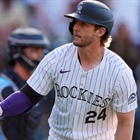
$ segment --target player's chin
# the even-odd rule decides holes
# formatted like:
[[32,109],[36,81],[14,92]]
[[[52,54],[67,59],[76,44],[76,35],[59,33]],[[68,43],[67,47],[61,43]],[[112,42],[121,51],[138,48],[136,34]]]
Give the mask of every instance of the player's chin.
[[81,44],[78,40],[74,39],[73,42],[74,45],[76,46],[80,46]]
[[73,40],[73,44],[76,46],[79,46],[79,43],[78,43],[74,41]]

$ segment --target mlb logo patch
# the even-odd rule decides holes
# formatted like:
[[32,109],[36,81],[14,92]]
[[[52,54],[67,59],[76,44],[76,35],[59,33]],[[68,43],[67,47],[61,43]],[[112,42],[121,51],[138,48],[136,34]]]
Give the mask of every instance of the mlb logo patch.
[[129,97],[128,100],[128,104],[129,104],[135,101],[137,96],[136,93],[132,93]]

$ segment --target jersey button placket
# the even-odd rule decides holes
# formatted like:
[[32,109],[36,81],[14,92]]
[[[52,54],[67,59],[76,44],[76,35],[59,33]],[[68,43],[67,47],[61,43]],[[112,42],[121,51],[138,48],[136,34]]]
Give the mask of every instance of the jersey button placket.
[[[75,115],[74,121],[74,125],[73,128],[74,132],[76,132],[78,128],[78,123],[80,119],[80,114],[82,103],[82,101],[78,100],[77,101],[77,105]],[[84,89],[83,88],[85,87],[85,83],[86,75],[85,73],[82,73],[80,81],[80,88]],[[75,133],[75,135],[76,135],[76,134]]]
[[80,84],[80,88],[83,88],[85,83],[85,79],[86,77],[85,73],[82,73],[81,78]]

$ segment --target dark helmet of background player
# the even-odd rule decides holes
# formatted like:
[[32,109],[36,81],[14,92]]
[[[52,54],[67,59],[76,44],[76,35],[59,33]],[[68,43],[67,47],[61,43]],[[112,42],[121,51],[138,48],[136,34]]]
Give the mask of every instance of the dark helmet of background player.
[[[81,20],[81,21],[97,25],[105,27],[107,30],[107,34],[110,34],[111,31],[114,23],[114,20],[112,12],[106,5],[98,1],[94,0],[84,0],[82,1],[78,4],[76,9],[74,13],[69,14],[65,14],[64,16],[69,18]],[[75,23],[73,19],[73,22],[70,23],[69,29],[71,33],[72,35],[73,33],[73,27]]]
[[16,61],[23,65],[25,67],[30,71],[34,70],[39,63],[39,61],[34,60],[30,60],[26,55],[24,52],[24,48],[28,46],[33,47],[40,47],[44,49],[49,49],[50,43],[48,39],[43,32],[35,28],[27,27],[20,27],[13,31],[11,35],[9,36],[8,41],[8,51],[10,58],[10,62],[8,63],[12,64]]

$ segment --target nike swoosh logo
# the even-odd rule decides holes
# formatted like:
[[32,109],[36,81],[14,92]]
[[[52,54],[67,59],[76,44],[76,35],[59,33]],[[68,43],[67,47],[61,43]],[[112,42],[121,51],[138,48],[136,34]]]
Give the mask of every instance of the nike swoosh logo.
[[61,74],[66,73],[71,71],[69,70],[65,71],[61,69],[60,72]]

